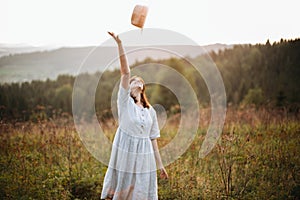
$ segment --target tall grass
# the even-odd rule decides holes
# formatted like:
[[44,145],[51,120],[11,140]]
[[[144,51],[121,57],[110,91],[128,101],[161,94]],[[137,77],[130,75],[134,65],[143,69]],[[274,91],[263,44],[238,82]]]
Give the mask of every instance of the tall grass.
[[[204,139],[209,119],[209,110],[202,110],[201,116],[205,116],[201,122],[195,139],[189,148],[178,160],[166,167],[169,174],[169,180],[159,180],[159,199],[300,199],[300,127],[298,113],[291,114],[285,110],[273,110],[249,108],[237,109],[229,108],[221,139],[212,151],[203,159],[199,159],[198,154],[201,144]],[[99,199],[102,187],[102,182],[106,171],[106,167],[90,155],[80,140],[70,118],[60,118],[53,120],[39,121],[34,123],[30,122],[0,122],[0,143],[1,147],[0,156],[0,199]],[[173,117],[162,131],[159,141],[160,148],[169,142],[176,132],[176,117]],[[111,140],[116,127],[116,123],[108,122],[104,124],[105,132]]]

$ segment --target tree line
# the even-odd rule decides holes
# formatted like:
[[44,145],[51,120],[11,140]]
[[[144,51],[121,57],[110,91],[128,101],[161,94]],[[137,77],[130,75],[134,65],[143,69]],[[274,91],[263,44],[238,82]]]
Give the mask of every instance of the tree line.
[[[195,58],[172,58],[160,60],[154,60],[148,58],[141,62],[137,62],[131,66],[132,70],[144,64],[148,64],[147,68],[140,71],[136,69],[136,75],[145,74],[151,76],[155,76],[155,80],[159,81],[167,79],[171,84],[175,84],[179,92],[185,95],[185,90],[180,83],[168,76],[168,70],[160,70],[160,66],[163,65],[170,67],[180,73],[189,82],[197,96],[200,104],[204,107],[209,106],[210,98],[206,85],[201,76],[191,64],[191,61],[200,65],[205,65],[207,61],[214,62],[220,71],[225,87],[227,99],[227,104],[235,106],[247,105],[281,107],[290,107],[295,111],[299,110],[300,93],[299,88],[300,62],[300,39],[288,40],[281,40],[272,44],[268,41],[264,44],[252,44],[236,45],[230,49],[219,50],[218,52],[209,52],[209,59],[207,55],[200,55]],[[91,95],[88,90],[90,81],[99,82],[95,96],[95,108],[98,116],[104,119],[112,116],[111,110],[113,91],[115,91],[120,75],[119,70],[108,70],[104,72],[97,72],[93,74],[86,73],[81,74],[76,77],[69,75],[59,75],[56,80],[49,80],[43,81],[37,80],[29,82],[17,83],[5,83],[0,85],[0,119],[36,120],[41,118],[46,119],[64,115],[72,115],[72,95],[74,82],[76,78],[85,78],[84,85],[79,86],[83,96]],[[147,93],[151,104],[162,104],[166,109],[170,113],[178,111],[178,100],[173,92],[168,88],[162,85],[150,84],[147,87]]]

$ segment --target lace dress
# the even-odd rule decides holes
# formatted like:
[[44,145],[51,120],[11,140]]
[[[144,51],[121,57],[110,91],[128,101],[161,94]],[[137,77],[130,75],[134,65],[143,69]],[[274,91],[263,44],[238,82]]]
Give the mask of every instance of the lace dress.
[[119,88],[117,101],[119,121],[119,126],[116,132],[113,143],[109,165],[104,179],[101,200],[109,197],[113,199],[123,200],[158,200],[157,189],[156,164],[151,140],[160,137],[160,132],[157,121],[156,113],[153,107],[147,108],[142,108],[135,104],[133,98],[130,97],[129,89],[125,90],[120,84]]

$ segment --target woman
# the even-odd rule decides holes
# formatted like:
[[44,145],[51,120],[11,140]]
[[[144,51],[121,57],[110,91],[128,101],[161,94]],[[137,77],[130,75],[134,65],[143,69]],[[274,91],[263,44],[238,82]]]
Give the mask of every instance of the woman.
[[168,178],[168,174],[162,164],[156,139],[160,136],[160,132],[155,111],[148,101],[145,92],[145,85],[143,80],[139,77],[131,77],[130,71],[120,38],[111,32],[107,32],[117,41],[121,65],[120,69],[121,73],[121,80],[118,93],[117,105],[118,109],[119,125],[113,142],[111,155],[109,165],[104,180],[101,199],[135,200],[158,200],[157,189],[157,184],[156,169],[160,168],[160,178]]

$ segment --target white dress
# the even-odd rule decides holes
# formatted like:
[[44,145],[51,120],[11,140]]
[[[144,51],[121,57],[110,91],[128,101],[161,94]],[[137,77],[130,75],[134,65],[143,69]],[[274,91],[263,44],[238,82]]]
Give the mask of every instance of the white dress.
[[158,200],[157,189],[156,164],[151,140],[160,137],[160,131],[158,125],[156,113],[153,107],[147,108],[142,108],[135,104],[134,100],[130,96],[130,91],[124,89],[120,84],[119,88],[117,101],[119,121],[119,126],[114,138],[109,165],[104,179],[101,199],[104,199],[108,197],[118,200]]

